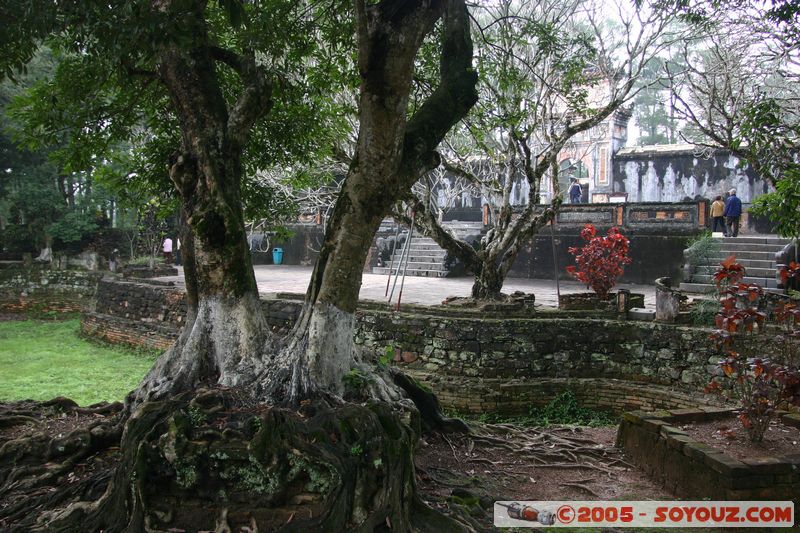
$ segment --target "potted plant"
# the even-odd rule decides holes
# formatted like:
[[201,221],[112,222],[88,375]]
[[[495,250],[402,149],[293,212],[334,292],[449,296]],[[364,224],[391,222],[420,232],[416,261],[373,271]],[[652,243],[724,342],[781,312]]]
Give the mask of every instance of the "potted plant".
[[576,265],[566,266],[566,271],[573,277],[585,284],[595,292],[563,295],[559,302],[559,307],[567,309],[586,308],[603,308],[613,304],[611,296],[611,289],[615,286],[618,279],[624,272],[624,266],[632,261],[628,255],[629,247],[629,240],[615,227],[610,228],[605,236],[597,235],[597,229],[591,224],[586,224],[581,232],[581,236],[586,243],[583,247],[571,247],[567,250],[574,256]]

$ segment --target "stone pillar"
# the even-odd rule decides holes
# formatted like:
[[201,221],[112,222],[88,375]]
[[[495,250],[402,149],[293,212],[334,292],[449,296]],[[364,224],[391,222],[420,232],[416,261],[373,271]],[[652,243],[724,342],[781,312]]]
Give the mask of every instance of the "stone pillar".
[[680,308],[680,297],[671,287],[671,281],[669,277],[662,277],[655,280],[656,309],[655,320],[661,322],[675,322]]

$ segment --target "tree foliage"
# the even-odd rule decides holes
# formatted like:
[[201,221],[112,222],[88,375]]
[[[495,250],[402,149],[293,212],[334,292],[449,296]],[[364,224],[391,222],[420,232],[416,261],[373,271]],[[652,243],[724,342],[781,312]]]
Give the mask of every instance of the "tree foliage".
[[[12,114],[19,125],[17,139],[29,148],[56,147],[50,157],[62,173],[102,168],[102,176],[125,204],[135,206],[155,195],[164,201],[174,194],[165,163],[181,144],[179,119],[164,87],[156,81],[156,52],[169,43],[188,45],[194,38],[193,3],[168,2],[164,10],[150,9],[147,2],[125,2],[118,6],[91,1],[72,6],[37,5],[43,16],[33,25],[27,20],[22,34],[46,40],[59,59],[54,77],[41,80],[14,103]],[[248,138],[243,155],[245,200],[249,216],[285,217],[294,207],[273,187],[256,177],[256,171],[316,160],[330,152],[339,131],[340,106],[327,97],[333,87],[353,84],[351,23],[337,2],[316,10],[303,3],[273,1],[257,5],[232,1],[203,4],[203,19],[209,31],[209,45],[219,57],[214,70],[225,100],[232,112],[245,85],[236,71],[235,54],[248,53],[258,57],[256,62],[275,76],[270,111]],[[16,45],[0,66],[6,71],[23,67],[30,54],[27,46]]]
[[[674,9],[643,9],[611,19],[601,7],[583,0],[564,2],[497,2],[476,13],[477,62],[480,75],[481,100],[459,128],[449,135],[438,176],[428,177],[415,186],[415,197],[408,202],[417,210],[416,224],[476,274],[473,296],[480,298],[499,298],[501,287],[523,243],[553,219],[561,204],[560,159],[569,152],[577,162],[612,126],[606,123],[611,114],[630,102],[649,82],[640,83],[648,67],[670,44],[684,35],[683,29],[670,23]],[[441,211],[448,208],[446,197],[453,192],[463,192],[488,206],[492,226],[477,246],[456,238],[441,225]]]

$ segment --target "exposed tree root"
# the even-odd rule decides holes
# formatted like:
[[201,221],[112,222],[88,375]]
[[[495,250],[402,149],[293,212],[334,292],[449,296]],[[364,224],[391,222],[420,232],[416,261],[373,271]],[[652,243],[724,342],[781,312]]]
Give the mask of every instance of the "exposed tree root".
[[[35,509],[52,507],[77,498],[92,499],[102,494],[109,476],[107,468],[96,472],[85,472],[87,459],[119,444],[122,428],[120,420],[116,415],[123,407],[118,403],[110,404],[104,403],[84,408],[65,398],[57,398],[40,404],[28,401],[0,405],[0,427],[8,428],[21,423],[32,426],[33,430],[21,436],[7,430],[0,439],[0,508],[0,524],[28,524],[17,528],[20,532],[34,529],[31,519]],[[59,432],[59,422],[79,415],[98,415],[98,419],[84,416],[85,426],[65,434]]]
[[[467,456],[475,446],[503,450],[506,456],[526,459],[536,464],[537,468],[560,469],[584,469],[600,472],[610,477],[618,473],[617,469],[634,468],[631,464],[621,459],[622,451],[616,448],[599,445],[589,440],[572,435],[570,428],[564,427],[545,428],[531,427],[518,427],[508,424],[475,425],[471,434],[461,438],[466,439]],[[513,466],[510,462],[501,460],[492,461],[480,459],[500,471],[503,466]],[[470,463],[474,459],[466,458]],[[502,438],[496,435],[507,436]]]
[[[235,389],[217,388],[182,394],[168,400],[144,402],[132,411],[120,439],[119,426],[104,419],[57,440],[41,434],[8,441],[0,449],[0,495],[14,493],[35,494],[36,486],[45,489],[26,504],[19,500],[0,508],[0,523],[12,531],[167,531],[173,529],[192,531],[364,531],[470,531],[470,519],[451,519],[427,507],[416,495],[412,455],[422,427],[417,410],[377,401],[331,407],[324,403],[307,403],[298,411],[256,405]],[[82,459],[118,444],[117,467],[72,483],[66,483]]]

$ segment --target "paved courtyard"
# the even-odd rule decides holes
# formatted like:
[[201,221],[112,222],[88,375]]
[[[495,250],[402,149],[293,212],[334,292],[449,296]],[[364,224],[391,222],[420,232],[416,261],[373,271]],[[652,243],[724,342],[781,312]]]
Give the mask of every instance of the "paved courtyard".
[[[433,278],[406,276],[401,302],[428,305],[440,304],[448,296],[469,296],[473,281],[472,277],[448,278]],[[254,270],[260,293],[266,294],[282,292],[295,293],[305,293],[311,276],[312,268],[306,266],[284,265],[255,265]],[[536,294],[536,305],[557,307],[557,288],[554,280],[515,278],[508,278],[502,291],[508,293],[519,291]],[[385,293],[388,276],[368,273],[363,274],[360,300],[386,301]],[[619,284],[617,288],[625,288],[645,295],[645,307],[655,309],[655,298],[654,285]],[[561,293],[587,292],[586,287],[577,282],[560,280]],[[183,282],[182,268],[178,277],[160,278],[179,282]],[[393,301],[396,301],[402,279],[398,279]]]

